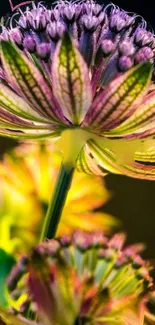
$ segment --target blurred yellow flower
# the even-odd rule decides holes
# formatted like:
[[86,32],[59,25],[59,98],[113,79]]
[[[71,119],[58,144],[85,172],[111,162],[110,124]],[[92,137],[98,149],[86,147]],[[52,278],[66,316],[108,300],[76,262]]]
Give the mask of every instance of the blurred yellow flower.
[[[6,153],[2,162],[0,162],[0,183],[1,181],[0,196],[1,205],[0,212],[0,247],[10,252],[22,252],[26,251],[36,243],[39,237],[42,223],[48,206],[48,202],[50,198],[52,189],[54,189],[56,179],[60,166],[61,160],[60,154],[54,152],[50,143],[34,144],[21,144],[9,153]],[[104,233],[108,233],[112,226],[118,226],[119,222],[112,216],[102,212],[94,211],[106,203],[111,196],[105,187],[101,178],[97,176],[91,176],[76,171],[74,176],[72,189],[69,192],[66,204],[64,208],[62,218],[58,230],[58,235],[69,234],[74,230],[81,229],[89,231],[96,230],[99,228],[104,230]]]

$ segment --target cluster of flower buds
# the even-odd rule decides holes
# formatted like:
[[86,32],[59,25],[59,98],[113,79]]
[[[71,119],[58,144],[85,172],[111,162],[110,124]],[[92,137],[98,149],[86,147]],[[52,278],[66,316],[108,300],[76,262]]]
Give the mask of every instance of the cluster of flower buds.
[[25,316],[37,314],[42,320],[43,324],[49,324],[53,325],[58,324],[91,324],[92,322],[96,324],[112,324],[116,318],[120,324],[129,324],[130,319],[125,321],[127,315],[135,316],[143,298],[145,302],[143,313],[152,305],[152,295],[149,301],[144,299],[152,286],[152,279],[149,274],[149,266],[138,254],[142,247],[139,244],[123,248],[125,238],[125,234],[116,234],[109,240],[100,232],[90,234],[78,231],[72,236],[65,236],[58,239],[42,243],[36,248],[35,248],[30,256],[23,257],[14,268],[8,280],[8,287],[13,299],[18,299],[18,292],[22,291],[27,294],[27,298],[20,308],[20,310],[14,310],[15,313]]
[[19,19],[15,16],[17,22],[15,27],[9,28],[5,26],[2,27],[1,39],[9,39],[16,43],[20,48],[34,54],[41,60],[42,64],[47,64],[47,69],[52,59],[55,48],[58,41],[62,36],[66,30],[73,38],[88,66],[94,70],[104,63],[106,67],[102,77],[103,84],[109,82],[115,75],[127,70],[136,64],[146,61],[150,61],[154,64],[154,59],[155,39],[153,33],[147,30],[145,21],[139,16],[135,14],[129,14],[113,5],[102,6],[91,1],[85,1],[82,3],[66,2],[60,1],[52,8],[48,8],[41,3],[37,5],[33,4],[33,8],[27,8],[25,12],[20,13]]

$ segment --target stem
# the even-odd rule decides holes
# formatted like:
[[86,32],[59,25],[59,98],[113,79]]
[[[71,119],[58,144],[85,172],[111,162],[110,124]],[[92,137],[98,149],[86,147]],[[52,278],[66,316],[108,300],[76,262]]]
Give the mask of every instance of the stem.
[[77,156],[82,148],[86,142],[90,138],[90,134],[87,131],[76,128],[78,129],[71,129],[73,130],[68,129],[62,132],[61,138],[57,144],[57,148],[62,152],[63,156],[63,161],[58,177],[54,192],[48,209],[43,228],[41,236],[40,241],[53,238],[55,236],[60,219],[61,215],[67,196],[71,183],[76,163]]
[[74,167],[68,168],[62,163],[59,173],[57,181],[54,192],[52,196],[51,201],[49,205],[43,228],[41,235],[40,241],[42,241],[46,239],[50,239],[55,237],[57,229],[60,219],[61,215],[66,199],[71,183],[74,171]]

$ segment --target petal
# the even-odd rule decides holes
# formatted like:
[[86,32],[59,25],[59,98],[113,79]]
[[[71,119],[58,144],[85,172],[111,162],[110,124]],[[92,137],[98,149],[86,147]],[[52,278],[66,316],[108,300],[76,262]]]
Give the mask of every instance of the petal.
[[141,163],[145,163],[143,164],[148,165],[152,166],[155,165],[155,141],[153,140],[149,140],[143,145],[142,145],[139,151],[136,151],[135,156],[135,161]]
[[43,132],[35,131],[30,131],[29,133],[27,129],[24,134],[24,131],[23,133],[19,130],[18,132],[16,129],[16,131],[9,129],[3,129],[0,124],[0,136],[9,137],[7,138],[22,139],[31,139],[29,140],[35,139],[39,139],[54,138],[58,138],[60,135],[60,133],[56,131],[55,132],[49,131],[41,131]]
[[37,251],[33,252],[29,267],[29,274],[28,283],[33,299],[37,306],[38,312],[45,325],[52,325],[56,324],[58,310],[57,309],[57,302],[55,298],[55,295],[52,290],[52,276],[53,278],[53,283],[54,281],[54,274],[52,274],[49,264],[45,260]]
[[109,233],[109,230],[118,228],[121,224],[119,220],[111,215],[106,213],[100,212],[82,212],[82,217],[81,219],[81,214],[76,213],[68,214],[68,218],[62,218],[61,224],[59,224],[58,235],[71,234],[78,229],[80,229],[86,231],[86,232],[90,231],[98,231],[99,228],[101,228],[105,234]]
[[89,77],[89,72],[86,64],[83,58],[77,48],[73,44],[73,42],[70,38],[66,32],[64,37],[59,43],[56,50],[53,58],[52,71],[53,89],[54,95],[57,99],[63,111],[64,116],[76,125],[80,124],[88,110],[90,106],[92,99],[92,94],[90,82]]
[[155,137],[155,123],[153,122],[151,126],[150,124],[150,129],[147,130],[143,132],[138,133],[134,133],[131,135],[127,137],[129,138],[137,138],[137,137],[141,139],[143,139],[150,138],[150,137],[154,139]]
[[33,105],[33,109],[37,111],[40,115],[50,118],[54,120],[58,118],[60,112],[54,109],[53,100],[53,96],[51,87],[45,77],[41,72],[26,56],[26,55],[10,42],[6,41],[1,41],[1,57],[4,70],[6,76],[8,81],[13,88],[14,89],[18,90],[18,93],[23,96],[27,101]]
[[150,82],[152,68],[150,63],[149,62],[138,65],[124,74],[117,78],[109,84],[106,90],[101,90],[101,91],[94,101],[85,119],[84,124],[86,126],[90,125],[91,128],[95,128],[98,132],[102,132],[110,130],[119,125],[134,112],[137,107],[141,102]]
[[152,92],[145,98],[142,105],[132,114],[130,118],[129,118],[122,124],[118,127],[114,129],[110,132],[109,133],[114,136],[124,136],[135,134],[135,135],[141,133],[145,132],[146,135],[147,132],[150,133],[150,128],[154,128],[155,116],[155,92]]
[[20,97],[10,88],[3,83],[1,81],[0,86],[0,105],[1,105],[9,111],[17,115],[18,116],[24,117],[24,118],[40,122],[45,123],[43,122],[48,122],[49,124],[49,119],[46,118],[46,119],[38,114],[24,99]]
[[22,317],[15,316],[14,314],[10,313],[5,310],[2,310],[2,308],[0,308],[0,320],[2,320],[2,324],[7,325],[37,325],[37,323],[26,319]]
[[33,122],[30,122],[19,117],[10,112],[9,112],[2,107],[0,105],[0,126],[5,128],[9,127],[13,129],[17,129],[28,128],[28,129],[35,128],[36,130],[36,124],[35,126]]
[[153,180],[154,182],[155,178],[155,162],[151,165],[150,166],[144,163],[139,162],[139,163],[134,162],[127,165],[126,165],[120,167],[120,172],[122,169],[122,174],[125,174],[127,176],[140,179]]
[[[152,150],[151,148],[145,151],[139,152],[135,150],[133,157],[129,155],[129,157],[124,156],[123,158],[119,159],[119,155],[117,156],[117,151],[115,152],[107,147],[103,147],[93,140],[89,140],[86,145],[86,146],[81,152],[78,158],[77,163],[77,168],[89,174],[105,175],[108,172],[116,173],[117,174],[122,174],[131,177],[140,179],[155,180],[155,145]],[[126,152],[128,147],[128,143],[130,145],[130,139],[125,146],[126,146]],[[122,152],[125,147],[122,146]],[[131,141],[131,148],[133,144]],[[137,143],[135,147],[136,149]],[[117,141],[121,142],[120,140]]]
[[[42,123],[42,124],[34,122],[28,121],[22,118],[17,116],[13,113],[4,109],[4,108],[0,106],[0,128],[8,129],[7,130],[8,132],[12,130],[18,131],[20,130],[21,132],[30,133],[32,132],[38,134],[43,133],[47,134],[48,133],[56,133],[54,132],[60,133],[61,131],[60,127],[58,128],[57,129],[55,125]],[[20,133],[21,135],[23,134],[21,133]]]
[[117,169],[113,160],[112,153],[110,152],[106,152],[106,149],[100,148],[97,143],[93,140],[89,140],[81,151],[78,157],[77,162],[77,169],[84,172],[88,174],[92,174],[105,176],[108,172],[116,173],[120,173]]

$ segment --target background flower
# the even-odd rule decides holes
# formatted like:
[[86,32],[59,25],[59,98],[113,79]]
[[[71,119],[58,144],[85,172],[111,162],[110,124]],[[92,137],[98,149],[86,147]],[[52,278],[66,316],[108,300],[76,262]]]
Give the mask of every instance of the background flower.
[[[28,318],[37,313],[41,322],[41,324],[63,324],[67,325],[76,324],[105,324],[138,325],[143,324],[143,318],[144,314],[150,314],[151,307],[153,308],[153,295],[148,298],[148,294],[152,287],[152,280],[149,274],[149,265],[138,254],[142,245],[135,245],[123,248],[125,238],[124,234],[117,234],[109,240],[100,232],[89,234],[87,233],[77,232],[71,237],[64,236],[56,240],[46,242],[40,245],[33,251],[31,256],[22,258],[12,271],[8,281],[8,287],[14,300],[18,297],[18,292],[20,289],[28,293],[28,297],[19,310],[14,310],[19,316],[24,315]],[[14,303],[14,308],[18,305]]]
[[[48,205],[50,194],[53,190],[61,162],[61,156],[55,152],[53,146],[49,142],[40,144],[24,144],[20,145],[4,156],[3,160],[0,164],[0,180],[1,184],[0,195],[1,199],[0,216],[0,247],[10,252],[17,252],[27,250],[37,242]],[[68,234],[78,228],[91,231],[100,228],[109,233],[115,227],[119,225],[119,221],[115,218],[103,212],[93,210],[99,208],[107,202],[110,198],[110,194],[105,187],[101,177],[94,177],[77,172],[75,172],[72,189],[70,189],[58,231],[59,235],[64,233]]]

